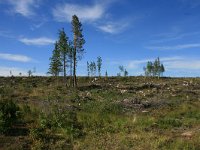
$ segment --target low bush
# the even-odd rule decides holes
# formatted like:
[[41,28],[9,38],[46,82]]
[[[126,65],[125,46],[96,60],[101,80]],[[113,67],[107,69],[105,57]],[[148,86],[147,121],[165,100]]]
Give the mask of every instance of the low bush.
[[16,122],[19,117],[19,109],[18,105],[16,105],[13,101],[9,100],[11,101],[7,101],[3,100],[5,101],[0,101],[0,133],[5,133],[13,124],[14,123]]
[[176,127],[181,127],[182,125],[182,121],[180,119],[172,118],[164,117],[166,118],[162,118],[157,121],[158,126],[163,129],[166,129]]
[[62,143],[68,145],[73,145],[74,141],[75,140],[82,137],[84,135],[83,132],[83,128],[82,124],[78,121],[76,112],[54,105],[51,110],[48,111],[50,112],[44,112],[39,115],[39,118],[37,124],[33,125],[33,126],[30,131],[30,136],[35,146],[34,147],[40,146],[46,149],[49,149],[49,147],[52,147],[51,142],[56,143],[60,141],[66,141]]

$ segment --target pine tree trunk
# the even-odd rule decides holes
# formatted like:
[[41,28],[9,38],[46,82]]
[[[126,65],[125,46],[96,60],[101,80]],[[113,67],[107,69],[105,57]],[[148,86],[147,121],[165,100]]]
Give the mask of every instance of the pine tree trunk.
[[73,65],[74,65],[73,68],[73,85],[76,89],[77,85],[76,72],[76,48],[74,48],[74,52]]
[[63,63],[64,71],[64,80],[63,78],[65,86],[66,86],[66,57],[64,55],[64,65]]
[[70,87],[71,87],[73,83],[72,73],[72,69],[73,65],[72,67],[73,63],[72,61],[73,61],[71,57],[70,59]]

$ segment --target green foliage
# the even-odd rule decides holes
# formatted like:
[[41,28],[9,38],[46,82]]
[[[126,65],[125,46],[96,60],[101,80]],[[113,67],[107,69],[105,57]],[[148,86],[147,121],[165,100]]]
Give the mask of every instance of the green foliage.
[[61,66],[62,68],[61,56],[60,52],[58,47],[59,47],[58,43],[56,41],[55,46],[55,48],[54,48],[52,57],[50,59],[51,63],[50,61],[49,71],[48,73],[52,74],[54,76],[59,76],[59,74],[62,70]]
[[87,68],[88,78],[90,75],[90,65],[88,61],[87,62]]
[[32,76],[33,72],[30,70],[28,70],[27,75],[28,73],[28,77]]
[[61,107],[54,106],[53,111],[47,114],[40,114],[39,121],[40,127],[44,128],[45,129],[51,129],[56,130],[60,129],[64,131],[69,137],[78,138],[83,135],[82,129],[82,125],[78,121],[76,112],[75,112],[71,110],[65,110],[65,108],[61,108]]
[[160,61],[159,56],[154,62],[148,61],[146,67],[143,68],[144,72],[145,72],[145,76],[155,76],[160,77],[162,75],[163,77],[163,74],[165,71],[164,65],[160,63]]
[[47,112],[40,113],[39,116],[37,124],[33,124],[30,130],[30,136],[33,142],[33,148],[38,149],[63,149],[67,148],[72,149],[73,145],[73,143],[84,135],[83,129],[83,125],[78,121],[77,114],[75,111],[71,110],[67,110],[67,108],[55,105],[52,105],[51,109]]
[[123,67],[125,66],[119,66],[119,68],[120,72],[116,74],[118,75],[116,76],[120,76],[123,75],[124,77],[128,76],[128,71]]
[[102,64],[102,59],[99,55],[99,57],[97,57],[97,65],[99,77],[101,76],[101,72]]
[[72,23],[71,21],[72,26],[73,38],[73,77],[74,75],[73,82],[73,86],[76,87],[77,85],[76,72],[77,62],[77,58],[81,59],[84,51],[83,46],[85,43],[85,42],[82,32],[83,31],[81,22],[80,22],[78,17],[75,15],[73,15],[72,18]]
[[125,68],[124,73],[124,77],[127,77],[128,76],[128,72]]
[[108,73],[106,69],[105,76],[106,77],[108,77]]
[[119,66],[119,69],[122,74],[124,71],[124,66]]
[[59,33],[58,47],[60,54],[60,55],[62,62],[63,69],[64,75],[65,78],[66,76],[66,70],[67,64],[67,60],[70,54],[70,49],[71,49],[69,45],[68,38],[64,30],[64,29],[60,30]]
[[91,71],[89,71],[91,75],[92,76],[96,76],[96,63],[94,61],[89,64],[89,70]]
[[101,74],[102,62],[102,58],[101,57],[97,57],[97,61],[95,64],[95,61],[89,62],[91,63],[87,62],[87,67],[88,77],[91,76],[96,76],[96,72],[98,71],[98,75],[100,78]]
[[157,121],[158,127],[163,128],[161,129],[166,129],[171,128],[178,127],[182,126],[182,121],[179,119],[173,118],[165,117],[163,118],[162,118]]
[[74,50],[78,52],[78,53],[83,52],[84,48],[83,50],[82,48],[85,43],[85,42],[82,32],[83,31],[81,22],[80,22],[78,17],[75,15],[73,15],[72,18],[72,24],[71,22],[72,26],[72,30],[74,37],[73,42],[74,46]]
[[[16,149],[26,149],[22,146],[27,144],[29,149],[121,149],[199,149],[200,132],[198,132],[200,121],[200,105],[198,88],[200,82],[199,78],[163,78],[159,80],[152,78],[135,77],[121,78],[110,77],[106,79],[101,77],[96,84],[88,82],[94,78],[78,77],[80,87],[75,90],[63,87],[63,77],[40,77],[24,78],[0,78],[0,95],[3,100],[15,98],[20,105],[20,111],[24,115],[22,121],[12,124],[10,129],[7,134],[13,131],[15,133],[21,129],[27,130],[30,134],[26,135],[21,138],[21,135],[9,136],[0,136],[0,144],[3,145],[3,149],[12,149],[8,145],[20,145],[21,147],[16,146]],[[2,111],[0,113],[0,125],[5,124]],[[191,136],[182,136],[182,134],[187,132],[191,133]],[[187,82],[188,86],[181,85]]]
[[106,102],[104,103],[103,104],[102,110],[99,110],[99,112],[101,112],[103,114],[108,114],[106,113],[111,114],[121,114],[123,112],[123,108],[122,105],[121,105],[117,103]]
[[0,133],[5,133],[13,124],[14,123],[16,122],[19,116],[18,117],[19,108],[14,102],[10,100],[11,101],[0,101]]

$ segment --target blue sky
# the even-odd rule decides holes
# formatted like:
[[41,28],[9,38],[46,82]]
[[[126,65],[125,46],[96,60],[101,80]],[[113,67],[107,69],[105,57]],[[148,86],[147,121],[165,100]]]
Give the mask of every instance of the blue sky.
[[86,42],[84,46],[85,52],[83,59],[78,64],[78,75],[86,75],[86,61],[96,61],[97,56],[101,56],[103,60],[103,66],[102,75],[107,70],[109,75],[115,75],[119,72],[118,65],[124,65],[130,75],[138,75],[143,74],[143,68],[148,60],[153,60],[159,56],[166,69],[165,76],[200,76],[200,0],[55,0],[0,0],[0,76],[8,76],[11,69],[13,75],[19,75],[20,71],[23,75],[27,75],[27,71],[36,67],[36,75],[45,75],[48,70],[49,58],[51,56],[54,44],[58,37],[58,30],[64,27],[68,36],[72,39],[71,26],[71,17],[74,13],[79,17],[83,25],[83,32]]

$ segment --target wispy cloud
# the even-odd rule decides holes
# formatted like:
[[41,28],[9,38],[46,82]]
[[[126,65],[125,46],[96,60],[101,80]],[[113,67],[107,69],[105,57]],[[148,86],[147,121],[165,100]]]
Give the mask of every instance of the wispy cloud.
[[156,50],[179,50],[193,48],[200,48],[200,43],[195,43],[191,44],[184,44],[180,45],[166,46],[150,46],[146,47],[147,49]]
[[[154,58],[151,58],[147,59],[137,60],[127,61],[129,62],[125,64],[129,64],[126,66],[130,69],[136,69],[140,67],[141,67],[142,63],[144,65],[145,64],[149,61],[153,61],[156,59]],[[160,60],[165,63],[168,62],[174,61],[183,60],[184,58],[180,56],[173,56],[171,57],[161,57]]]
[[185,60],[180,60],[165,62],[165,65],[168,70],[185,70],[185,72],[189,71],[190,70],[200,70],[200,62],[199,60],[191,59],[183,59]]
[[[21,74],[23,75],[21,76],[28,76],[28,70],[30,69],[27,69],[27,70],[23,68],[13,67],[0,66],[0,76],[11,76],[9,75],[18,76]],[[45,73],[38,73],[40,72],[36,73],[38,72],[34,73],[34,75],[39,76],[45,76]]]
[[119,17],[117,20],[113,21],[111,21],[112,15],[109,15],[108,9],[111,5],[113,3],[117,1],[118,0],[112,0],[108,1],[104,0],[105,1],[98,2],[88,5],[82,4],[84,5],[78,4],[66,3],[57,5],[53,10],[53,15],[55,20],[61,22],[71,22],[72,17],[74,14],[77,15],[82,22],[85,22],[97,28],[101,31],[108,33],[113,34],[119,33],[125,30],[129,25],[130,19],[128,20],[123,20],[123,24]]
[[157,38],[157,39],[152,40],[151,42],[156,43],[160,43],[167,42],[171,41],[178,40],[193,36],[199,36],[200,34],[200,32],[199,31],[193,32],[184,32],[177,31],[173,32],[163,33],[153,36]]
[[15,38],[15,36],[10,33],[12,32],[5,30],[0,30],[0,37],[11,38]]
[[[166,72],[167,75],[172,74],[175,76],[182,76],[182,75],[186,76],[190,76],[194,73],[195,74],[200,72],[200,62],[199,58],[192,58],[177,56],[174,56],[170,57],[161,57],[160,59],[163,64],[164,64]],[[156,59],[149,58],[151,59],[136,60],[130,61],[127,63],[125,64],[128,64],[127,67],[129,70],[133,70],[137,72],[142,72],[143,66],[145,66],[148,61],[153,61]]]
[[44,21],[40,22],[41,23],[31,25],[30,29],[33,30],[37,29],[41,27],[45,24],[46,21]]
[[[167,57],[160,57],[161,63],[163,63],[166,71],[165,74],[175,76],[192,76],[199,75],[200,71],[200,62],[199,58],[192,57],[176,56],[171,56]],[[149,61],[153,61],[156,59],[154,58],[144,58],[146,59],[134,60],[130,60],[112,61],[108,61],[106,65],[111,67],[111,68],[115,67],[113,68],[119,69],[117,68],[119,65],[123,65],[128,71],[130,75],[139,75],[144,74],[143,67],[147,65],[145,64]]]
[[66,4],[58,5],[53,9],[53,15],[56,21],[64,22],[66,21],[70,22],[72,17],[74,14],[78,16],[81,20],[82,21],[89,21],[89,22],[98,20],[98,19],[102,18],[103,14],[104,14],[106,9],[105,5],[100,4],[88,5],[82,5],[74,4],[64,3]]
[[38,0],[8,0],[8,2],[11,6],[12,4],[12,10],[11,8],[10,12],[19,14],[25,17],[29,17],[34,15],[35,13],[34,14],[34,10],[33,8],[38,6]]
[[27,71],[23,69],[14,67],[8,67],[0,66],[0,76],[11,76],[9,75],[19,76],[20,73],[22,73],[22,75],[27,75],[27,73],[28,69]]
[[19,39],[19,41],[27,45],[35,45],[40,46],[49,45],[55,43],[55,40],[50,38],[45,37],[42,37],[38,38],[23,38]]
[[32,58],[28,57],[29,56],[14,54],[0,53],[0,59],[8,60],[12,61],[23,62],[28,62],[32,61]]
[[191,8],[195,8],[199,6],[200,6],[200,1],[198,0],[179,0],[183,5],[188,7],[189,6]]
[[99,29],[107,33],[109,33],[114,34],[119,33],[125,30],[129,25],[128,23],[116,22],[110,22],[108,23],[104,24],[106,25],[102,25],[98,26]]

